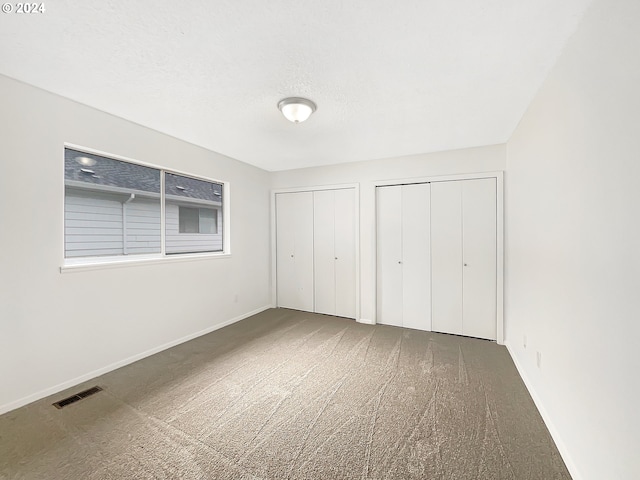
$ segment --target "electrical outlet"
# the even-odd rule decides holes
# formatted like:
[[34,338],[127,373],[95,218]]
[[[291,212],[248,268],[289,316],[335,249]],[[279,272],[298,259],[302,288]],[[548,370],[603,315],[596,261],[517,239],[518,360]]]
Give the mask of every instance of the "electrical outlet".
[[525,335],[523,335],[523,346],[526,350],[527,346],[527,336]]
[[541,352],[537,351],[539,352],[536,352],[536,357],[537,367],[540,368],[541,368]]

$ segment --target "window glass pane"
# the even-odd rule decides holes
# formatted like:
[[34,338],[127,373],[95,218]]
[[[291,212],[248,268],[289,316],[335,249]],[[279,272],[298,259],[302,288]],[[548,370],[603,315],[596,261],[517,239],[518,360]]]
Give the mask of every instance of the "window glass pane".
[[160,170],[131,163],[65,148],[65,258],[159,253],[161,249],[160,178]]
[[165,172],[165,250],[167,254],[222,251],[223,247],[222,207],[223,197],[223,188],[222,184]]
[[217,211],[213,209],[201,208],[199,210],[199,233],[212,234],[217,233]]
[[199,210],[196,208],[182,207],[181,205],[178,210],[179,218],[179,233],[199,233]]

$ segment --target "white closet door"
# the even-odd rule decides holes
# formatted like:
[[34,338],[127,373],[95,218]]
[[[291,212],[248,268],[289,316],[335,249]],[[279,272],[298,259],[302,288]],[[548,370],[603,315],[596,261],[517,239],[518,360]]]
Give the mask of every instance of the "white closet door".
[[335,253],[334,249],[335,239],[335,190],[325,190],[313,192],[314,204],[313,212],[314,230],[314,274],[315,312],[334,315],[336,311],[336,288]]
[[495,340],[497,336],[496,317],[496,217],[496,178],[462,181],[462,188],[463,236],[463,327],[462,331],[464,335]]
[[313,311],[313,276],[313,199],[312,192],[276,194],[276,254],[277,296],[278,306],[283,307],[308,311]]
[[335,219],[334,230],[335,246],[334,250],[335,256],[335,315],[354,319],[356,315],[356,235],[355,188],[334,190]]
[[402,263],[402,186],[397,186],[376,187],[377,205],[377,309],[378,314],[377,323],[391,325],[402,326],[402,304],[403,298]]
[[463,285],[462,232],[462,181],[449,181],[431,183],[431,223],[432,307],[432,331],[447,333],[462,334],[463,326],[462,289]]
[[422,330],[431,330],[431,300],[430,271],[430,184],[415,184],[402,186],[402,272],[403,276],[402,285],[402,304],[403,308],[402,321],[402,326]]

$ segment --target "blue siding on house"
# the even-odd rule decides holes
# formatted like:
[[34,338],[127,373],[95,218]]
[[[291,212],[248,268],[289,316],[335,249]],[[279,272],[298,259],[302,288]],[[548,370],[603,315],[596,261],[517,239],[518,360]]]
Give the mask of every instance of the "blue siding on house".
[[[66,258],[75,257],[154,253],[160,253],[160,204],[158,200],[142,199],[137,198],[125,205],[123,204],[129,197],[125,195],[82,190],[67,187],[65,197],[65,254]],[[125,215],[126,212],[126,253],[124,235]]]
[[138,254],[159,253],[161,250],[161,245],[160,202],[142,199],[135,199],[125,206],[126,216],[126,254]]
[[222,235],[223,228],[221,208],[217,208],[218,220],[217,218],[218,233],[214,234],[179,233],[179,207],[175,204],[167,204],[165,209],[166,219],[166,234],[165,241],[166,253],[179,253],[205,251],[222,251],[223,244]]
[[122,204],[118,196],[92,192],[91,197],[67,189],[65,196],[65,257],[116,255],[121,254],[123,249]]
[[[67,187],[65,195],[65,258],[146,254],[161,253],[160,200],[137,197],[125,204],[130,197],[125,194],[114,194]],[[214,234],[179,233],[178,204],[166,203],[166,253],[174,253],[222,251],[223,243],[223,226],[222,211],[220,207],[216,207],[218,233]],[[200,204],[196,207],[213,207]],[[126,225],[126,239],[124,235]]]

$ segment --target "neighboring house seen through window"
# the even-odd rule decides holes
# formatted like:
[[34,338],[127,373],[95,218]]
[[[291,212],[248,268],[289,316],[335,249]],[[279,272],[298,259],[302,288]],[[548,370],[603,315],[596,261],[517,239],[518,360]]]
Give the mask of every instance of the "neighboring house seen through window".
[[166,229],[166,254],[206,251],[222,251],[222,236],[216,226],[222,224],[222,184],[165,172],[165,207]]
[[[173,254],[203,252],[223,252],[223,198],[224,184],[179,174],[148,166],[65,148],[65,258],[108,257]],[[164,232],[161,218],[164,207]]]

